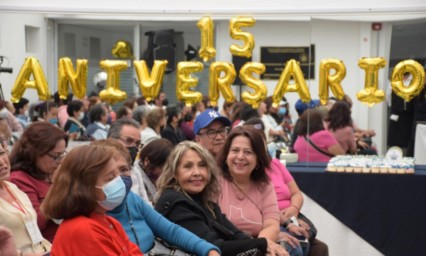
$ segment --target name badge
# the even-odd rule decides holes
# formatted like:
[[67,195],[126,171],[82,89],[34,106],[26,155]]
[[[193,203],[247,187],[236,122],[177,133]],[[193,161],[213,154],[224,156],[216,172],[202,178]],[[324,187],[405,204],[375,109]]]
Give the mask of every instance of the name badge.
[[28,233],[31,239],[33,244],[37,244],[43,241],[44,239],[39,229],[35,220],[27,222],[26,221],[25,225]]

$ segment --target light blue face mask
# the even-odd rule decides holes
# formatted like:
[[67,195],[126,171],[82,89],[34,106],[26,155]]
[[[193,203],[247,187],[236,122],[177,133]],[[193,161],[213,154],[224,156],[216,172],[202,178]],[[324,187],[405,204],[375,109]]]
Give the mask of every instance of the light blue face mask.
[[99,187],[95,187],[101,189],[102,189],[106,197],[106,199],[102,201],[98,201],[99,205],[105,209],[107,210],[111,210],[121,204],[126,195],[126,188],[125,184],[120,176],[118,176],[106,184],[101,188]]
[[287,112],[287,108],[283,107],[280,107],[278,113],[279,115],[284,116]]

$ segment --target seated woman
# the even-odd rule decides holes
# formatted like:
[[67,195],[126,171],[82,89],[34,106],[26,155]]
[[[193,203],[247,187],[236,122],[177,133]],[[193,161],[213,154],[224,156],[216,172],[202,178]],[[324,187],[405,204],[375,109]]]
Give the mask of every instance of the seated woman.
[[59,166],[66,153],[66,148],[68,140],[68,136],[63,130],[48,122],[34,122],[26,129],[19,140],[15,144],[12,149],[10,156],[11,166],[12,171],[10,177],[10,181],[16,185],[19,189],[27,194],[37,214],[37,223],[44,237],[51,242],[53,241],[58,225],[44,215],[40,210],[40,205],[45,199],[47,193],[52,183],[52,177],[55,171]]
[[[222,193],[219,200],[219,204],[224,213],[234,225],[245,233],[253,237],[263,237],[267,239],[269,243],[274,243],[279,240],[280,226],[280,219],[276,195],[267,175],[266,170],[269,166],[270,159],[268,155],[263,130],[258,130],[250,125],[245,126],[235,127],[229,134],[221,157],[223,178],[220,180],[222,189]],[[299,248],[299,254],[291,251],[291,255],[301,255],[301,249]]]
[[95,141],[91,144],[103,147],[110,147],[119,152],[120,156],[115,160],[118,164],[121,176],[126,186],[126,196],[122,203],[113,209],[110,210],[106,213],[120,222],[131,241],[138,245],[141,251],[146,255],[150,250],[154,243],[154,238],[158,237],[170,244],[175,245],[183,249],[184,251],[198,255],[206,255],[211,256],[220,255],[217,247],[203,240],[181,227],[169,221],[151,207],[148,203],[144,201],[134,193],[130,191],[132,184],[132,180],[130,177],[130,170],[131,158],[125,147],[117,141],[112,139]]
[[173,148],[173,144],[167,139],[160,138],[152,141],[143,147],[139,154],[139,160],[135,162],[133,171],[131,175],[133,183],[132,191],[137,194],[143,198],[141,190],[140,192],[140,187],[143,186],[147,194],[149,201],[152,202],[157,191],[156,186],[156,182],[162,171],[162,168],[168,157]]
[[[14,243],[19,252],[14,251],[14,254],[8,254],[1,250],[0,251],[0,255],[25,255],[28,253],[38,253],[32,255],[42,255],[46,252],[50,251],[51,245],[48,241],[41,236],[37,223],[37,215],[32,206],[31,202],[26,194],[18,189],[15,185],[7,181],[10,175],[10,165],[8,155],[3,143],[0,143],[0,169],[2,170],[0,173],[0,226],[3,226],[7,228],[12,232]],[[36,235],[32,237],[28,234],[32,230]],[[4,241],[2,239],[0,243],[1,245]]]
[[330,158],[336,155],[343,155],[345,153],[336,139],[330,132],[324,129],[323,121],[321,113],[316,109],[307,109],[302,115],[299,120],[300,125],[298,129],[299,134],[294,145],[294,149],[298,154],[298,162],[328,162]]
[[218,180],[218,169],[212,156],[207,150],[198,144],[190,141],[184,141],[175,146],[164,167],[163,172],[158,181],[157,185],[159,192],[159,197],[156,204],[156,209],[169,219],[177,224],[186,228],[202,238],[218,246],[221,250],[223,255],[253,255],[244,253],[251,252],[260,251],[261,255],[268,253],[271,255],[289,255],[280,245],[265,238],[252,238],[239,230],[231,223],[221,211],[217,203],[216,203],[220,193],[220,188]]
[[64,219],[59,227],[52,248],[51,255],[85,255],[89,254],[95,256],[124,255],[143,255],[138,246],[131,242],[119,222],[113,218],[106,215],[106,211],[114,208],[121,204],[125,197],[126,193],[125,181],[120,177],[121,169],[119,160],[121,156],[117,151],[109,147],[90,145],[85,145],[74,149],[66,156],[55,174],[53,183],[42,205],[42,209],[46,216],[53,219]]
[[85,133],[86,128],[85,127],[81,122],[82,119],[83,121],[85,114],[84,116],[83,103],[80,101],[75,100],[68,103],[67,108],[68,118],[66,122],[63,130],[69,134],[71,139],[76,140],[84,141],[85,140],[89,140]]
[[324,121],[327,130],[331,132],[339,143],[341,147],[345,153],[352,154],[356,153],[357,147],[354,134],[354,130],[352,122],[351,113],[349,106],[346,102],[342,101],[336,101],[328,112],[328,114]]

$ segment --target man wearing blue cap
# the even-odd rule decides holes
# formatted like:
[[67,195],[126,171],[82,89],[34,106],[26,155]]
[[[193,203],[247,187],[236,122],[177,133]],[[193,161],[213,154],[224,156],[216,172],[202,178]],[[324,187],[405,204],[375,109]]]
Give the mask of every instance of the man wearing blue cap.
[[216,158],[223,148],[228,132],[229,132],[231,123],[229,119],[221,115],[216,111],[212,109],[207,109],[195,118],[193,130],[196,135],[195,137],[195,141],[205,147]]

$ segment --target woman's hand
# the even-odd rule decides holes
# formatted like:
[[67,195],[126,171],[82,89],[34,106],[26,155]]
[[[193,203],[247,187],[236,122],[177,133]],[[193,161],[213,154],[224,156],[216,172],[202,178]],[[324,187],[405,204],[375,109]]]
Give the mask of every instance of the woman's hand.
[[287,226],[287,230],[292,234],[300,236],[304,236],[305,238],[309,238],[309,232],[308,234],[309,226],[308,228],[295,225],[296,224],[290,224]]
[[214,250],[210,250],[208,254],[208,256],[220,256],[220,253],[218,251]]
[[292,248],[295,248],[300,245],[300,244],[299,240],[295,237],[285,232],[280,232],[279,236],[280,240],[282,240],[289,244]]
[[289,253],[279,244],[269,239],[265,239],[267,240],[267,255],[272,256],[289,256]]
[[285,220],[286,220],[292,217],[293,216],[298,216],[298,212],[299,213],[297,208],[292,206],[290,206],[285,209],[281,211],[282,218]]
[[0,226],[0,255],[16,255],[18,254],[14,241],[12,232],[10,230],[3,226]]

